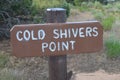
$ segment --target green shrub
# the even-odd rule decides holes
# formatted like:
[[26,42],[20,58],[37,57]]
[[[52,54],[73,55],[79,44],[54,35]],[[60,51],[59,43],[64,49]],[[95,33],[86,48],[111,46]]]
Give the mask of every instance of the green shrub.
[[44,15],[45,14],[45,10],[48,8],[56,8],[57,7],[64,8],[68,11],[66,11],[67,16],[69,16],[70,10],[69,4],[64,0],[48,0],[50,1],[46,0],[33,0],[32,3],[32,14],[34,15],[40,13],[38,14]]
[[99,21],[102,21],[103,17],[104,19],[105,13],[104,12],[100,10],[92,9],[91,11],[95,18],[96,19]]
[[114,6],[112,4],[108,4],[103,7],[106,9],[110,9]]
[[61,7],[62,8],[66,9],[66,12],[67,18],[70,14],[70,5],[69,4],[65,2],[65,3],[62,4]]
[[108,4],[108,0],[95,0],[98,1],[103,4],[107,5]]
[[120,18],[120,2],[117,3],[117,1],[115,5],[116,11],[116,12],[119,16]]
[[87,2],[83,2],[82,1],[81,6],[86,7],[87,7],[88,3]]
[[93,8],[94,7],[94,3],[92,2],[88,2],[87,7],[89,8]]
[[79,10],[83,12],[88,10],[88,8],[86,7],[81,6],[80,5]]
[[107,54],[107,56],[111,58],[120,56],[120,42],[117,40],[107,40],[105,43]]
[[56,0],[48,0],[50,1],[46,0],[33,0],[32,3],[32,7],[33,7],[38,10],[40,9],[44,9],[50,7],[54,7],[60,5],[60,1]]
[[96,1],[95,0],[94,7],[94,8],[103,10],[103,6],[100,2]]
[[114,5],[119,9],[120,9],[120,2],[119,2]]
[[74,0],[66,0],[68,4],[69,3],[70,3],[74,5]]
[[81,3],[86,0],[74,0],[75,5],[77,6],[81,6]]
[[[46,0],[32,0],[31,13],[33,16],[37,16],[35,15],[39,16],[36,14],[40,14],[39,15],[42,19],[45,15],[45,10],[48,8],[54,7],[61,4],[60,3],[58,0],[48,0],[50,1]],[[34,21],[37,21],[37,23],[40,18],[39,19],[35,18],[38,19]],[[41,21],[41,20],[40,19],[40,21]]]
[[80,8],[79,6],[80,11],[88,11],[90,9],[91,5],[89,3],[91,2],[87,3],[89,2],[82,2]]
[[27,16],[30,12],[29,9],[30,11],[30,7],[32,2],[31,1],[33,0],[1,0],[0,3],[0,10],[3,11],[7,12],[12,16],[21,15],[25,14],[24,15],[26,14]]
[[106,18],[102,20],[102,24],[105,31],[107,30],[111,30],[112,29],[112,25],[113,25],[115,21],[115,17],[113,16],[110,16],[106,17]]
[[12,4],[10,8],[13,10],[15,16],[16,15],[28,15],[30,12],[30,7],[32,3],[31,0],[13,0]]

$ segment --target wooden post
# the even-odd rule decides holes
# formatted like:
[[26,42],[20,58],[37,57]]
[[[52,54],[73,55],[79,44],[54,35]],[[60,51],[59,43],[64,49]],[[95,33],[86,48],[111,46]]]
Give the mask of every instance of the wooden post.
[[[49,59],[49,80],[67,80],[67,66],[66,55],[62,55],[60,56],[50,56]],[[62,8],[48,8],[47,11],[47,23],[64,23],[66,20],[66,10]]]

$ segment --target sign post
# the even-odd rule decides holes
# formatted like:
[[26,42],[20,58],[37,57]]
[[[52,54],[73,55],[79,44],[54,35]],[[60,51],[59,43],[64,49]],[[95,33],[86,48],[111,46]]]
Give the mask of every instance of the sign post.
[[91,21],[75,22],[65,23],[66,19],[66,10],[62,8],[51,8],[47,9],[47,23],[45,24],[35,24],[19,25],[15,25],[11,30],[11,44],[13,53],[11,54],[17,57],[25,57],[44,56],[49,56],[49,80],[69,80],[71,76],[72,73],[69,73],[70,75],[67,74],[67,66],[66,55],[68,54],[72,54],[76,53],[77,54],[82,53],[86,53],[97,52],[101,50],[103,46],[103,29],[101,25],[98,21]]
[[[61,55],[59,56],[50,56],[49,59],[49,80],[67,80],[67,66],[66,55]],[[47,11],[47,22],[50,23],[62,23],[66,22],[66,10],[62,8],[48,8]]]

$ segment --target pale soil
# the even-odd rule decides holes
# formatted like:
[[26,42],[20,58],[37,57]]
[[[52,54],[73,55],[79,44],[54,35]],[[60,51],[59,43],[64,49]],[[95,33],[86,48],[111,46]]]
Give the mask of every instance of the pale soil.
[[100,71],[97,71],[93,73],[80,73],[76,74],[74,77],[73,76],[71,80],[120,80],[120,74],[109,74],[102,70],[98,70]]
[[[71,80],[120,80],[120,57],[114,59],[110,59],[106,57],[105,50],[106,48],[104,47],[100,52],[94,53],[84,54],[80,54],[68,55],[67,58],[67,65],[68,71],[73,71],[73,75]],[[13,74],[14,75],[19,77],[20,78],[15,80],[48,80],[48,62],[47,57],[40,57],[34,58],[36,57],[30,58],[17,58],[10,55],[9,60],[6,67],[1,70],[0,69],[0,74],[7,70],[7,72],[12,72]],[[71,13],[72,14],[68,19],[67,21],[71,22],[75,21],[79,22],[78,21],[90,20],[94,20],[94,18],[91,13],[87,12],[80,12],[77,10],[72,10]],[[108,39],[110,37],[120,39],[120,25],[119,21],[117,21],[114,28],[110,31],[104,32],[104,40]],[[10,41],[8,40],[3,40],[5,41],[0,41],[0,53],[6,53],[10,54],[13,52],[11,52],[12,50],[10,46]]]

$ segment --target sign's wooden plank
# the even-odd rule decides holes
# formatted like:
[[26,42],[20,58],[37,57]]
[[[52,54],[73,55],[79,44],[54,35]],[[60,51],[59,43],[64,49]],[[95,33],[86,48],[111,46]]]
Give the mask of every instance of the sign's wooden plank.
[[64,23],[58,23],[40,24],[35,24],[19,25],[15,25],[11,30],[11,43],[13,52],[13,56],[14,55],[18,57],[23,57],[32,56],[30,57],[37,56],[52,56],[57,55],[72,54],[77,53],[75,54],[84,53],[96,52],[102,49],[103,45],[103,30],[101,24],[97,21],[86,21],[84,22]]

